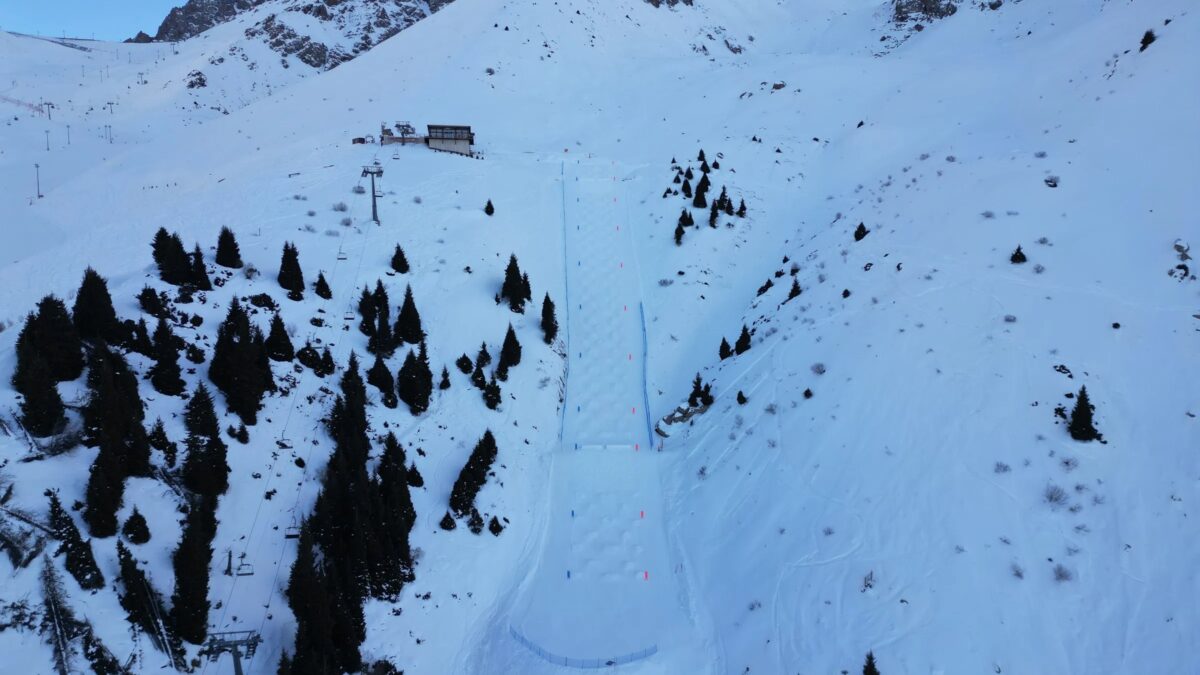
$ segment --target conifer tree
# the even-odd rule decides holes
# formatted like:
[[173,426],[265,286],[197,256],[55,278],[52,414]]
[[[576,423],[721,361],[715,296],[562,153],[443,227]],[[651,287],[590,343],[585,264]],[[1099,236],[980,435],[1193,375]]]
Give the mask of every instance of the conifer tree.
[[733,352],[727,340],[723,336],[719,349],[719,357],[722,361],[726,359],[733,355]]
[[487,385],[487,380],[482,366],[477,363],[471,375],[471,383],[482,391]]
[[114,457],[112,451],[102,447],[91,467],[86,492],[86,507],[82,516],[89,528],[90,533],[95,537],[108,537],[116,533],[117,525],[116,513],[123,501],[124,477],[118,458]]
[[226,318],[219,327],[209,372],[210,379],[225,396],[229,409],[240,417],[243,423],[251,425],[257,423],[257,414],[265,394],[276,389],[264,338],[260,329],[252,325],[246,312],[235,297],[231,304]]
[[1013,264],[1022,264],[1027,262],[1027,258],[1019,244],[1010,257],[1010,262]]
[[302,365],[310,369],[319,377],[324,377],[323,368],[321,362],[321,355],[315,348],[310,341],[306,341],[305,345],[296,352],[296,359]]
[[692,205],[695,208],[702,209],[708,207],[705,191],[698,188],[696,189]]
[[677,224],[681,227],[688,227],[691,223],[690,218],[690,214],[686,208],[681,210],[681,213]]
[[240,250],[234,234],[229,228],[223,226],[219,234],[215,259],[216,264],[228,268],[237,269],[243,267],[243,262],[240,255]]
[[1081,441],[1087,441],[1098,440],[1100,436],[1094,425],[1093,418],[1094,405],[1092,406],[1085,386],[1080,388],[1075,405],[1070,416],[1069,433],[1074,440]]
[[389,322],[387,313],[377,313],[377,326],[368,339],[367,351],[375,356],[389,357],[393,354],[397,345]]
[[[693,198],[693,192],[689,177],[685,179],[681,187],[681,192],[685,198]],[[689,172],[690,174],[690,167]]]
[[713,202],[711,206],[709,217],[709,226],[712,228],[716,228],[719,215],[718,206],[717,202]]
[[739,355],[747,351],[751,348],[751,335],[747,327],[744,324],[742,330],[734,346],[735,353]]
[[401,246],[397,243],[391,261],[391,267],[394,272],[401,274],[405,274],[409,272],[409,263]]
[[118,598],[121,606],[126,612],[129,623],[138,626],[144,634],[150,637],[155,647],[165,653],[171,653],[179,662],[183,661],[182,645],[176,636],[167,636],[170,644],[163,644],[163,627],[158,618],[166,619],[168,615],[161,596],[150,583],[127,547],[119,539],[116,546],[119,564],[119,585]]
[[166,434],[164,425],[162,419],[158,418],[147,436],[148,444],[153,448],[159,450],[164,453],[165,463],[168,468],[174,468],[177,457],[177,447],[175,443],[171,441]]
[[476,358],[475,362],[478,367],[485,368],[492,363],[492,358],[488,350],[485,341],[481,346]]
[[160,278],[165,282],[176,286],[188,284],[192,277],[192,263],[185,250],[178,234],[168,233],[165,228],[160,228],[155,235],[152,247],[154,260],[158,269]]
[[868,230],[863,222],[860,222],[856,228],[853,235],[855,242],[859,242],[869,234],[870,230]]
[[116,344],[123,347],[129,351],[141,354],[150,358],[155,358],[155,348],[151,338],[144,318],[140,318],[137,322],[123,321],[121,328],[122,334]]
[[696,161],[701,162],[706,162],[706,157],[703,149],[702,148],[699,152],[698,156]]
[[510,256],[500,294],[500,298],[508,300],[510,309],[514,312],[523,313],[525,300],[525,287],[515,254]]
[[677,246],[681,246],[683,238],[685,233],[682,225],[677,225],[674,234],[674,240]]
[[711,182],[706,172],[702,174],[701,178],[696,187],[696,191],[698,194],[702,194],[706,196],[708,191],[711,187]]
[[439,523],[439,527],[444,530],[451,531],[457,528],[455,520],[449,511],[447,511]]
[[420,488],[424,486],[424,481],[414,461],[410,465],[408,471],[407,478],[409,486],[415,488]]
[[702,406],[710,406],[714,401],[711,391],[711,384],[704,384],[701,377],[698,373],[693,382],[693,387],[688,400],[689,406],[693,407]]
[[229,468],[226,461],[227,447],[222,440],[211,396],[205,385],[201,382],[185,409],[184,421],[188,434],[185,443],[188,451],[183,468],[184,486],[198,495],[214,498],[224,493],[228,487]]
[[317,374],[321,377],[332,374],[336,371],[336,366],[329,347],[327,346],[322,352],[320,365],[321,369]]
[[880,673],[876,666],[873,652],[869,651],[868,650],[862,673],[865,675],[880,675]]
[[72,311],[73,323],[81,339],[90,341],[101,340],[112,342],[119,337],[119,324],[108,288],[106,280],[89,266],[85,271]]
[[451,381],[449,375],[448,370],[444,365],[443,369],[438,387],[441,390],[448,390],[451,386]]
[[406,356],[397,378],[398,393],[400,400],[407,404],[413,415],[420,415],[428,409],[430,397],[432,393],[432,376],[428,368],[417,355],[414,351],[410,350]]
[[358,311],[361,317],[359,328],[360,332],[368,337],[374,334],[377,326],[377,307],[375,299],[371,292],[364,285],[358,305]]
[[386,364],[380,356],[376,355],[374,363],[367,373],[367,383],[375,387],[380,391],[382,403],[388,408],[397,408],[396,388],[394,379]]
[[747,208],[743,198],[740,202],[737,212],[736,216],[743,218],[745,217],[747,212]]
[[458,369],[464,374],[470,374],[473,369],[473,362],[466,354],[462,354],[455,362]]
[[497,456],[498,450],[494,437],[488,429],[475,447],[459,475],[453,487],[450,499],[450,508],[457,515],[461,517],[468,515],[475,506],[475,500],[478,493],[487,480],[487,476]]
[[790,300],[801,295],[802,291],[797,279],[793,278],[793,282],[788,294],[787,300]]
[[546,344],[552,344],[556,338],[559,326],[555,314],[555,306],[547,293],[544,297],[542,308],[541,326]]
[[295,356],[294,348],[280,314],[275,314],[272,319],[270,330],[264,345],[267,356],[272,360],[280,362],[292,361]]
[[485,404],[490,410],[496,410],[499,406],[502,400],[502,393],[496,378],[496,374],[493,372],[492,378],[484,385],[482,394]]
[[318,277],[314,285],[314,293],[319,297],[323,299],[328,300],[332,298],[332,292],[322,272],[319,272]]
[[333,638],[334,622],[333,614],[340,607],[330,596],[330,582],[322,569],[318,568],[314,557],[315,541],[309,527],[306,523],[301,528],[301,534],[298,541],[297,556],[291,572],[287,589],[288,602],[298,622],[290,673],[339,673],[343,672]]
[[522,273],[522,296],[525,301],[532,301],[532,293],[530,281],[527,273]]
[[203,644],[207,635],[209,572],[213,550],[211,546],[216,529],[215,513],[216,497],[201,497],[192,506],[186,517],[180,542],[172,557],[175,574],[175,588],[172,596],[171,621],[175,630],[182,639],[193,644]]
[[165,320],[159,319],[154,335],[154,346],[155,362],[150,371],[151,382],[156,391],[169,396],[176,396],[183,392],[184,386],[178,361],[178,344],[180,340],[173,334]]
[[84,541],[73,519],[62,506],[56,492],[47,490],[49,501],[49,525],[60,545],[55,555],[66,554],[65,567],[84,590],[96,590],[104,587],[105,580],[95,561],[90,542]]
[[197,243],[190,257],[189,274],[189,282],[192,287],[200,291],[208,291],[213,288],[207,274],[202,251]]
[[294,244],[287,242],[284,246],[278,275],[277,279],[281,287],[288,291],[288,297],[293,300],[302,300],[305,284],[299,262],[298,251]]
[[56,385],[42,356],[35,352],[30,356],[25,357],[28,361],[23,376],[21,410],[21,423],[29,434],[36,437],[49,437],[61,431],[65,423],[64,405]]
[[143,544],[148,542],[151,538],[147,523],[143,515],[142,515],[135,506],[131,514],[122,527],[122,533],[128,541],[134,544]]
[[384,442],[384,449],[377,471],[377,479],[374,486],[379,496],[378,512],[375,521],[375,526],[383,545],[382,558],[376,566],[377,573],[374,584],[376,597],[395,597],[405,583],[414,579],[413,563],[409,541],[410,532],[415,523],[416,515],[409,491],[405,451],[393,434],[389,433]]
[[485,206],[484,211],[488,216],[492,216],[494,214],[495,210],[491,200],[489,199]]
[[511,324],[510,324],[503,342],[497,365],[496,372],[497,377],[502,381],[506,381],[509,368],[520,364],[522,353],[522,349]]
[[[52,295],[43,298],[37,305],[37,310],[27,322],[18,339],[20,346],[33,348],[42,355],[54,381],[67,381],[77,379],[82,372],[84,364],[80,337],[62,301]],[[19,377],[14,377],[14,383],[20,392]],[[18,363],[17,376],[22,372]]]
[[138,298],[139,305],[144,312],[156,318],[165,318],[169,315],[168,306],[168,301],[165,295],[158,292],[148,286],[144,286],[139,293]]
[[394,338],[398,343],[417,344],[424,340],[425,334],[422,328],[421,320],[414,301],[411,286],[406,286],[405,295],[394,330]]
[[700,168],[701,172],[706,175],[710,172],[710,168],[707,161],[702,161]]
[[694,176],[691,166],[688,166],[684,174],[685,180],[693,180]]

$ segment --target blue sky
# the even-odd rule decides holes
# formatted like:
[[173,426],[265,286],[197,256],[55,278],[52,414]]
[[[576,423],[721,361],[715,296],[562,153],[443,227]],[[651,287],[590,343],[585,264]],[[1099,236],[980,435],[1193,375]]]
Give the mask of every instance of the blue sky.
[[141,30],[153,35],[171,7],[183,4],[184,0],[0,0],[0,29],[12,31],[56,36],[91,37],[108,40],[120,40],[131,37]]

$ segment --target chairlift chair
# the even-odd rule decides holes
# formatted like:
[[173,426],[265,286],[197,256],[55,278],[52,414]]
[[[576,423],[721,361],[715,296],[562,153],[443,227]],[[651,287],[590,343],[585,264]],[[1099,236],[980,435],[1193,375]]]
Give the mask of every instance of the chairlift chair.
[[254,569],[252,564],[243,562],[238,564],[235,572],[236,576],[252,576],[254,573]]
[[298,539],[300,535],[300,528],[294,525],[288,526],[285,530],[285,539]]
[[289,438],[282,436],[276,440],[276,444],[279,449],[286,450],[291,450],[293,447]]

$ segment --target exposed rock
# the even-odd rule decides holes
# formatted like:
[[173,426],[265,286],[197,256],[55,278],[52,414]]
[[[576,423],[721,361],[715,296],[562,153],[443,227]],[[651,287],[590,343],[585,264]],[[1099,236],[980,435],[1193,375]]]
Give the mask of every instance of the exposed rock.
[[180,7],[173,8],[161,24],[155,37],[155,41],[182,41],[199,34],[217,25],[233,19],[241,12],[264,3],[267,0],[189,0]]

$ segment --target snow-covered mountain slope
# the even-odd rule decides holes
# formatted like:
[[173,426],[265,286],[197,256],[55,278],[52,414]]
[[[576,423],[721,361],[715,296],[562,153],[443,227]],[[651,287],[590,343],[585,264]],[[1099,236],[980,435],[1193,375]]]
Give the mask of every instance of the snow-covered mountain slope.
[[[411,283],[428,333],[432,364],[451,363],[486,340],[494,352],[510,321],[526,347],[498,413],[457,373],[426,415],[370,407],[374,433],[396,430],[425,479],[411,542],[423,552],[399,602],[367,605],[367,660],[388,659],[406,672],[563,672],[511,636],[522,592],[547,558],[544,543],[556,541],[552,469],[558,448],[564,358],[540,341],[536,322],[493,303],[509,252],[562,309],[578,296],[567,291],[562,178],[606,163],[620,188],[593,184],[584,199],[619,198],[625,206],[645,306],[647,392],[652,420],[685,405],[692,378],[700,371],[717,400],[658,440],[669,573],[690,633],[641,661],[621,667],[636,672],[854,672],[874,649],[883,673],[1192,672],[1196,668],[1197,282],[1180,274],[1176,248],[1200,239],[1186,190],[1200,178],[1199,28],[1188,2],[969,5],[919,31],[890,24],[886,3],[749,1],[654,7],[642,0],[558,3],[460,0],[345,65],[302,79],[262,43],[214,101],[242,96],[227,114],[194,112],[215,78],[204,64],[243,36],[252,11],[180,45],[94,45],[91,53],[3,33],[0,319],[17,324],[45,292],[69,297],[84,266],[107,276],[119,312],[140,316],[135,296],[144,284],[159,286],[147,250],[161,225],[209,251],[226,224],[239,234],[243,256],[264,274],[253,281],[235,275],[187,311],[205,319],[184,337],[208,345],[234,294],[272,293],[297,339],[330,343],[340,368],[366,338],[342,329],[360,288],[382,278],[394,301]],[[210,601],[210,630],[262,630],[264,641],[249,672],[272,672],[295,627],[283,594],[296,543],[280,533],[310,509],[331,443],[320,426],[334,384],[307,374],[285,395],[270,396],[247,446],[231,441],[232,486],[219,507]],[[45,489],[80,500],[94,449],[22,463],[29,452],[20,435],[0,436],[7,507],[42,516]],[[510,519],[500,537],[438,530],[453,480],[484,427],[496,432],[500,453],[480,509]],[[92,540],[109,587],[91,595],[66,577],[75,613],[123,660],[137,654],[136,672],[159,670],[166,658],[132,637],[111,587],[116,574],[113,538]],[[155,586],[169,596],[179,498],[155,479],[131,479],[121,520],[136,506],[149,516],[152,542],[135,547]],[[385,120],[474,125],[482,159],[350,144]],[[695,220],[677,247],[673,160],[699,177],[698,150],[717,161],[710,200],[725,186],[747,217],[690,209]],[[273,280],[283,242],[294,241],[310,279],[322,269],[334,290],[329,303],[287,301]],[[1071,441],[1053,410],[1087,385],[1106,444]],[[50,670],[50,648],[36,629],[0,631],[0,645],[35,672]],[[36,565],[1,572],[0,609],[40,595]],[[9,387],[15,330],[0,333],[0,409],[12,429],[17,395]],[[367,196],[350,192],[377,159],[385,169],[380,227],[371,223]],[[149,421],[161,416],[177,441],[182,402],[142,387]],[[720,360],[717,347],[747,324],[756,331],[749,352]],[[408,276],[386,274],[392,244],[401,242],[414,266]],[[226,552],[245,554],[254,576],[223,576]],[[209,76],[199,95],[163,83],[181,83],[193,69]],[[617,627],[583,623],[562,630],[603,636]],[[51,121],[20,104],[57,103]],[[41,169],[43,199],[36,199],[29,164]],[[1008,258],[1020,244],[1030,261],[1018,266]],[[1047,487],[1065,492],[1062,504],[1046,503]],[[65,399],[82,394],[81,384],[61,386]],[[793,278],[804,292],[784,304]],[[482,204],[493,199],[497,215],[488,218]]]

